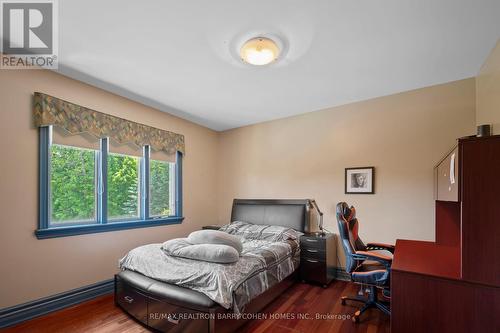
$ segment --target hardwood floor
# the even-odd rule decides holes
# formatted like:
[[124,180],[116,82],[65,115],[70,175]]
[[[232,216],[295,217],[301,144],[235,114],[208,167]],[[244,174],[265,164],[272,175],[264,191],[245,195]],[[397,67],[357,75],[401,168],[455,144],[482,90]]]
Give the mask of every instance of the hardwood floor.
[[[288,333],[293,332],[332,333],[339,332],[380,333],[389,332],[389,317],[374,309],[370,309],[363,315],[359,324],[354,324],[348,316],[355,312],[359,304],[349,303],[343,307],[340,302],[340,295],[354,295],[359,290],[358,286],[348,282],[340,281],[334,281],[327,289],[302,283],[297,283],[267,307],[261,315],[267,319],[258,319],[251,321],[237,332],[240,333],[248,333],[252,332],[261,333]],[[129,333],[150,332],[147,328],[133,320],[120,309],[114,305],[112,294],[38,318],[0,331],[7,333],[20,332],[24,333],[87,332],[117,332]],[[316,319],[317,314],[327,316],[323,319]],[[309,319],[298,319],[299,315]]]
[[[301,283],[295,285],[269,305],[263,312],[268,318],[272,315],[287,314],[294,314],[294,318],[288,318],[260,320],[255,320],[248,323],[239,333],[248,333],[252,332],[259,333],[291,332],[298,333],[334,333],[338,332],[357,333],[381,333],[390,332],[390,318],[377,309],[370,309],[361,316],[361,322],[357,324],[353,323],[350,317],[362,304],[349,302],[345,305],[341,305],[340,297],[348,295],[355,296],[359,290],[359,286],[349,282],[334,280],[327,289],[317,286]],[[297,316],[308,314],[310,318],[299,320]],[[330,316],[320,320],[315,319],[317,315]]]

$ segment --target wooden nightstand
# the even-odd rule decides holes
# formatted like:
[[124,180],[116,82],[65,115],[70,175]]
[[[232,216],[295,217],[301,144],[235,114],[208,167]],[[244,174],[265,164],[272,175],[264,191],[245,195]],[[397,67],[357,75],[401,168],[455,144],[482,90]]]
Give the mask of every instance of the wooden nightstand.
[[205,230],[219,230],[222,225],[205,225],[207,226],[202,226],[202,229]]
[[307,233],[300,238],[301,257],[300,268],[300,277],[302,281],[315,282],[320,284],[326,288],[330,282],[335,278],[336,253],[335,235],[327,232],[325,235],[321,235],[314,233]]

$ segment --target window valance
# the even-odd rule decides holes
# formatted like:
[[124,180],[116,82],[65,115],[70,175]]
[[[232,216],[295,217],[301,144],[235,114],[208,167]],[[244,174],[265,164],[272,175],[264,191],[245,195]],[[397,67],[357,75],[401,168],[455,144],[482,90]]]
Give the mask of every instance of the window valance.
[[34,112],[35,124],[37,127],[53,125],[59,126],[72,134],[89,133],[100,138],[109,137],[121,144],[132,144],[138,146],[149,145],[153,150],[166,152],[168,154],[174,154],[178,151],[184,154],[185,150],[184,136],[179,134],[145,125],[106,114],[39,92],[34,92]]

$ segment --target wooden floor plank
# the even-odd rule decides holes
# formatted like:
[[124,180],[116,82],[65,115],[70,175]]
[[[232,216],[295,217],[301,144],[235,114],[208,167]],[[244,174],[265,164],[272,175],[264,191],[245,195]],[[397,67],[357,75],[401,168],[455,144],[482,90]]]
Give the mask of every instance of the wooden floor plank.
[[[351,283],[342,281],[335,281],[327,288],[301,283],[296,284],[279,297],[262,311],[269,318],[274,315],[274,319],[260,320],[253,320],[243,327],[238,333],[318,333],[326,332],[331,333],[389,333],[389,317],[375,309],[370,309],[363,315],[359,324],[354,324],[348,316],[352,315],[358,308],[359,304],[352,304],[340,305],[340,295],[355,295],[360,288]],[[147,328],[132,319],[119,308],[115,306],[112,295],[108,295],[41,317],[34,319],[0,331],[4,333],[48,333],[69,332],[76,333],[80,332],[103,333],[137,333],[150,332]],[[327,319],[316,319],[317,314],[323,315]],[[300,319],[299,316],[308,316],[309,319]]]

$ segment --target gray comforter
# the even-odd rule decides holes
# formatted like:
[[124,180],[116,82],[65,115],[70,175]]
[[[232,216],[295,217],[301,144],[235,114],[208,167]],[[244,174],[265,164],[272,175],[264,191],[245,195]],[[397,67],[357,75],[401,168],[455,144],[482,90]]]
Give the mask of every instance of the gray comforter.
[[230,264],[220,264],[176,257],[167,255],[161,248],[162,244],[150,244],[133,249],[125,257],[121,259],[119,265],[122,270],[132,270],[157,280],[189,288],[201,292],[225,308],[232,308],[235,313],[240,313],[248,302],[272,286],[281,281],[292,273],[299,266],[300,248],[297,240],[273,241],[242,238],[243,250],[239,260]]

